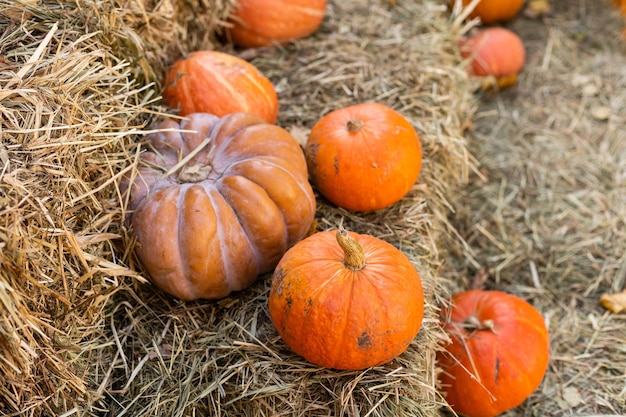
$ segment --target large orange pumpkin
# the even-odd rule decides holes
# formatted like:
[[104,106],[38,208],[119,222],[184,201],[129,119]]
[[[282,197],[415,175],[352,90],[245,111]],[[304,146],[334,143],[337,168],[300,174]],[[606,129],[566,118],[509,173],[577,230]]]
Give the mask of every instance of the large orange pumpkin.
[[228,30],[234,43],[243,47],[252,47],[265,46],[273,44],[284,44],[297,39],[305,37],[315,32],[320,25],[325,14],[327,0],[239,0],[230,20],[232,27]]
[[452,340],[445,351],[437,355],[438,363],[442,370],[440,379],[442,391],[446,393],[446,399],[455,412],[470,417],[492,417],[518,406],[539,386],[547,369],[549,358],[549,334],[541,314],[531,305],[519,297],[499,291],[470,290],[453,295],[450,309],[443,312],[444,328]]
[[272,82],[267,78],[252,64],[236,56],[216,51],[205,50],[191,53],[188,57],[175,61],[168,70],[164,83],[163,100],[166,105],[179,110],[179,114],[184,116],[193,113],[210,113],[221,117],[231,113],[242,112],[257,114],[269,123],[275,123],[278,115],[278,98]]
[[419,176],[422,162],[422,150],[418,135],[409,121],[399,113],[383,104],[370,102],[337,109],[322,117],[313,127],[305,148],[305,152],[312,181],[322,195],[331,202],[348,210],[363,211],[382,209],[395,203],[407,194]]
[[408,258],[391,244],[369,235],[341,231],[325,231],[316,233],[299,242],[284,254],[274,273],[269,299],[269,312],[276,329],[286,344],[297,354],[317,365],[331,368],[354,370],[387,363],[404,351],[419,332],[424,312],[424,295],[419,275]]
[[131,221],[137,241],[136,252],[156,285],[182,300],[222,298],[235,291],[248,287],[260,274],[272,271],[286,250],[306,235],[312,222],[316,206],[313,192],[308,182],[305,159],[297,141],[281,127],[266,123],[257,115],[236,113],[221,118],[208,114],[196,113],[181,121],[167,120],[155,127],[157,131],[147,137],[149,149],[140,155],[141,162],[135,176],[125,178],[121,188],[130,192]]
[[[518,14],[524,4],[524,0],[481,0],[469,14],[469,18],[480,18],[482,24],[489,24],[511,20]],[[463,0],[463,5],[467,6],[474,0]]]
[[499,88],[507,87],[516,83],[518,75],[525,63],[525,47],[518,35],[508,29],[500,27],[491,27],[479,31],[474,35],[460,40],[460,51],[463,58],[470,60],[470,73],[479,77],[490,76],[494,77]]

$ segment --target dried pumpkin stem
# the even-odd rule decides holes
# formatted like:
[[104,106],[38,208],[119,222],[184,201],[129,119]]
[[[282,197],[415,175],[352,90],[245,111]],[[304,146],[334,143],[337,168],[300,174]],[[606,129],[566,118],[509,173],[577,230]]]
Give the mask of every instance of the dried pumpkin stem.
[[472,331],[481,330],[489,330],[495,333],[494,321],[490,319],[480,321],[477,317],[472,315],[465,320],[463,324],[465,329]]
[[207,146],[211,143],[212,137],[208,136],[194,149],[190,152],[182,159],[175,165],[168,170],[163,176],[168,177],[183,167],[199,153]]
[[349,133],[354,133],[361,129],[363,125],[363,121],[359,119],[352,119],[347,122],[346,127]]
[[357,271],[363,269],[366,265],[365,256],[361,245],[348,235],[348,233],[345,229],[341,228],[337,231],[336,238],[338,243],[344,252],[344,263],[347,268]]

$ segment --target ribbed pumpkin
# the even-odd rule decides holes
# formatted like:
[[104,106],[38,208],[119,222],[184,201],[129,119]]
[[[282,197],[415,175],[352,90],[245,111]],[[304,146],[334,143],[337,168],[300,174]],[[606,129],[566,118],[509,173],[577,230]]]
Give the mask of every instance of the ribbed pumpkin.
[[503,88],[516,84],[518,74],[522,70],[525,63],[525,47],[518,35],[508,29],[499,27],[491,27],[479,31],[473,35],[460,41],[460,51],[463,58],[470,59],[470,73],[478,77],[490,76],[494,77],[498,87]]
[[322,22],[325,12],[327,0],[238,0],[230,20],[231,26],[229,32],[233,42],[242,47],[256,47],[274,44],[284,44],[297,39],[305,37],[316,31]]
[[168,70],[164,82],[163,100],[166,105],[179,110],[179,114],[184,116],[193,113],[208,113],[220,116],[238,112],[246,112],[259,115],[268,123],[276,123],[279,108],[277,94],[271,81],[267,78],[252,64],[236,56],[218,51],[205,50],[193,52],[185,58],[175,61]]
[[[479,17],[482,24],[490,24],[498,22],[502,22],[510,20],[517,16],[524,3],[524,0],[481,0],[470,13],[469,17],[474,18]],[[467,6],[474,0],[463,0],[463,5]]]
[[419,332],[424,312],[424,296],[420,277],[410,260],[394,246],[373,236],[341,231],[324,231],[316,233],[299,242],[284,254],[274,273],[269,299],[269,310],[272,321],[283,340],[295,353],[320,366],[339,369],[355,370],[387,363],[404,351]]
[[422,150],[418,135],[409,121],[398,112],[380,103],[369,102],[337,109],[323,116],[313,127],[305,147],[305,153],[312,182],[323,196],[336,205],[349,210],[366,211],[381,209],[394,204],[407,194],[417,179],[421,170],[422,158]]
[[196,113],[181,121],[167,120],[154,127],[158,131],[147,135],[148,150],[140,155],[140,163],[136,175],[125,177],[121,189],[130,191],[131,222],[137,241],[136,252],[155,284],[167,292],[183,300],[221,298],[251,285],[260,274],[272,271],[286,250],[304,237],[310,228],[316,207],[314,195],[308,181],[305,159],[298,143],[288,132],[278,126],[266,123],[257,115],[237,113],[220,118],[209,114]]
[[441,387],[447,401],[456,413],[470,417],[493,417],[519,405],[539,386],[547,369],[549,358],[549,334],[541,314],[529,303],[517,296],[498,291],[480,290],[470,290],[455,294],[451,300],[451,307],[443,312],[444,328],[451,340],[445,351],[437,355],[437,360],[442,372],[440,377]]

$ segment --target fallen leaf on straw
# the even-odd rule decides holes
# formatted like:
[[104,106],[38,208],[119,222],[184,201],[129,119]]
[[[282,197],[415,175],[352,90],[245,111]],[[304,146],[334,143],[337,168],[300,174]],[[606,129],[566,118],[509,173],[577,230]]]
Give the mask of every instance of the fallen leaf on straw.
[[606,309],[616,314],[622,312],[626,312],[626,290],[622,291],[623,292],[612,294],[606,293],[601,296],[599,301],[602,306]]

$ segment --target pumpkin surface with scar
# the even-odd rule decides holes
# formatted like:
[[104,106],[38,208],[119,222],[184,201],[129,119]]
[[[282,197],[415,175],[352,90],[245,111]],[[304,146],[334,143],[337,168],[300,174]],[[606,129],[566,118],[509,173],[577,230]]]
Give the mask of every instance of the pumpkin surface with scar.
[[424,311],[424,297],[420,276],[409,259],[391,244],[369,235],[341,231],[325,231],[316,233],[299,242],[284,255],[274,272],[269,299],[269,312],[275,327],[286,344],[297,354],[317,365],[335,369],[356,370],[387,363],[404,351],[420,330]]

